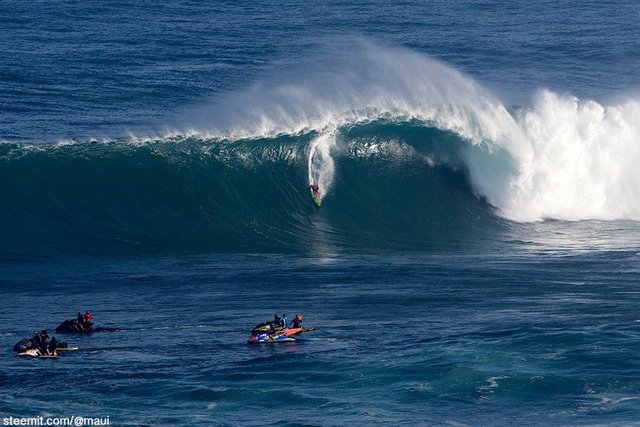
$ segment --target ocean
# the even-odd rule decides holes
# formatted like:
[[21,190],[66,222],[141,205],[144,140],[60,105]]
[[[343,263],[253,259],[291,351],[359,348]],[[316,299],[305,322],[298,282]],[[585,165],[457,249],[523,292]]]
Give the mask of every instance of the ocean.
[[[15,417],[107,417],[112,425],[245,425],[330,426],[353,425],[640,425],[640,201],[640,6],[635,2],[414,1],[278,2],[85,2],[0,2],[0,349],[0,425]],[[57,337],[80,349],[51,360],[16,358],[12,345],[40,329],[54,330],[59,323],[89,309],[98,325],[120,331]],[[291,343],[248,345],[251,327],[281,314],[304,314],[305,326],[317,328]],[[323,204],[315,205],[308,187],[319,184]]]

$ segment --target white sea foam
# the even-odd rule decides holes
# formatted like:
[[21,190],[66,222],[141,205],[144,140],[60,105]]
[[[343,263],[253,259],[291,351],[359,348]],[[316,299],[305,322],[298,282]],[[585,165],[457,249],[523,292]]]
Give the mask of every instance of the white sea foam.
[[605,220],[622,219],[640,220],[640,155],[640,103],[632,100],[616,105],[603,105],[592,100],[581,101],[571,95],[560,95],[547,91],[541,91],[537,96],[532,107],[519,118],[518,122],[525,136],[524,142],[528,149],[518,164],[519,170],[518,183],[509,194],[509,200],[500,207],[507,217],[516,219],[529,220],[544,218],[554,218],[571,220],[590,219],[601,219]]

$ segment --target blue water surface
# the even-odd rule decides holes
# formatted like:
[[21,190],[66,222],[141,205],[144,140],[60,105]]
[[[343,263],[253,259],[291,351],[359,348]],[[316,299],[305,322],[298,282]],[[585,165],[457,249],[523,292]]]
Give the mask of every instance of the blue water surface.
[[[208,256],[176,259],[100,260],[73,260],[16,265],[4,276],[1,345],[7,349],[0,373],[0,412],[21,416],[45,413],[111,417],[112,422],[130,425],[175,424],[248,425],[419,425],[506,425],[514,422],[525,425],[631,424],[638,419],[640,337],[637,312],[638,255],[627,251],[618,253],[512,256],[467,255],[331,256]],[[9,347],[37,326],[53,327],[56,319],[63,319],[84,307],[94,308],[98,325],[123,327],[123,331],[68,339],[82,349],[57,360],[23,360],[11,356]],[[247,345],[248,329],[276,312],[304,313],[307,325],[318,328],[296,343],[272,345]]]

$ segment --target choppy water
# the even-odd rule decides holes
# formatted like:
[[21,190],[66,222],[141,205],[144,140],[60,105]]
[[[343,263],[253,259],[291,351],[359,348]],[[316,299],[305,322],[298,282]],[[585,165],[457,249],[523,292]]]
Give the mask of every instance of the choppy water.
[[[173,4],[66,2],[0,3],[0,300],[0,360],[0,415],[109,416],[114,423],[129,425],[346,425],[592,425],[637,423],[640,397],[637,297],[640,221],[640,133],[638,85],[640,8],[633,2],[402,2],[275,4],[177,2]],[[90,308],[99,325],[123,327],[122,332],[72,339],[81,352],[52,361],[16,359],[10,349],[16,341]],[[249,328],[281,312],[302,314],[318,330],[296,343],[270,347],[246,345]],[[322,186],[322,208],[315,208],[305,188],[314,180]]]

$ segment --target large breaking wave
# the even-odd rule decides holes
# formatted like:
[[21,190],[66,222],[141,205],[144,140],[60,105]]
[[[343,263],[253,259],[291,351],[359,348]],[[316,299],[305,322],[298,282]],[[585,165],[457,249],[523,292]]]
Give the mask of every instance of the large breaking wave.
[[[331,138],[332,185],[324,192],[323,207],[317,210],[311,199],[307,184],[309,177],[309,154],[327,141],[327,135],[313,132],[301,135],[227,142],[193,137],[164,139],[142,143],[112,142],[32,146],[5,144],[0,147],[2,174],[1,218],[2,244],[7,251],[31,251],[55,249],[74,252],[118,251],[122,248],[259,252],[266,251],[330,251],[353,248],[367,250],[434,247],[461,244],[475,232],[486,233],[488,226],[499,222],[487,204],[474,196],[463,171],[434,163],[431,156],[439,150],[453,157],[464,143],[460,138],[437,129],[409,123],[396,124],[377,122],[342,130]],[[435,142],[428,151],[416,146],[426,138]]]
[[[89,247],[157,247],[193,250],[240,251],[400,247],[453,245],[467,240],[482,241],[511,222],[550,220],[640,220],[640,170],[635,166],[640,160],[640,103],[632,99],[610,105],[541,90],[530,107],[508,107],[469,77],[429,57],[404,49],[384,47],[361,41],[341,54],[320,54],[314,60],[286,69],[246,90],[220,96],[210,106],[193,109],[181,120],[190,124],[156,132],[159,136],[47,145],[3,144],[0,148],[0,197],[3,241],[7,250],[37,245],[84,252]],[[322,209],[316,210],[305,187],[318,180],[325,198]]]
[[203,112],[195,133],[231,138],[303,133],[312,130],[330,134],[341,127],[382,119],[399,122],[412,120],[454,133],[466,141],[469,148],[463,154],[464,166],[469,172],[473,188],[493,205],[503,217],[516,221],[605,219],[640,219],[640,173],[635,166],[640,159],[640,102],[633,98],[607,105],[545,90],[538,91],[529,107],[507,108],[504,103],[469,77],[434,59],[406,49],[390,48],[361,41],[341,54],[332,53],[329,58],[317,59],[290,72],[279,73],[277,79],[266,80],[245,91],[234,92]]

